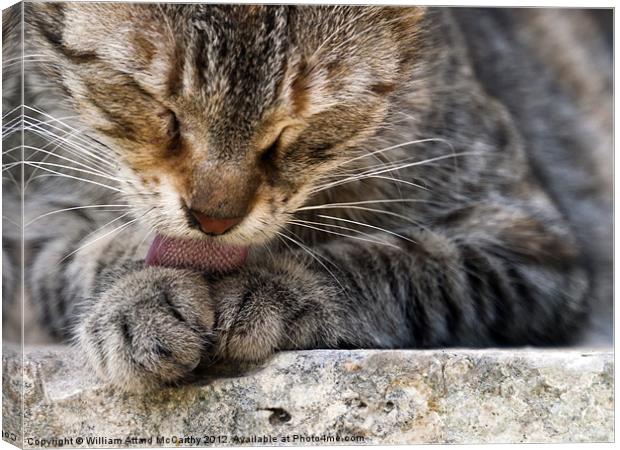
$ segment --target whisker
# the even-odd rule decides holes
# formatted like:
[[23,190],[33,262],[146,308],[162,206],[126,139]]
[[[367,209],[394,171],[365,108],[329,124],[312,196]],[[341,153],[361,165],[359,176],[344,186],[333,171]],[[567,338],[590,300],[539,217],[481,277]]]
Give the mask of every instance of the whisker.
[[140,242],[137,247],[138,248],[140,248],[148,238],[151,234],[155,232],[155,230],[151,228],[149,228],[146,233],[144,237]]
[[[10,171],[7,171],[6,173],[10,180],[15,186],[18,192],[22,192],[22,187],[20,183],[18,183],[18,182]],[[3,177],[3,181],[5,179],[4,175]],[[3,169],[3,173],[5,170],[6,169]]]
[[[108,173],[80,162],[49,151],[41,148],[25,145],[24,144],[23,148],[34,150],[53,156],[59,159],[73,163],[90,170],[94,172],[86,172],[89,173],[93,173],[101,174],[97,176],[109,177],[113,175]],[[51,164],[44,161],[34,161],[38,164]],[[71,168],[71,170],[80,170],[75,168]],[[70,166],[66,166],[66,168],[70,168]],[[29,162],[28,160],[24,162]]]
[[310,225],[315,223],[315,225],[331,227],[348,230],[367,236],[373,236],[371,235],[352,228],[329,224],[318,222],[295,220],[291,220],[286,223],[309,228],[318,231],[343,237],[378,244],[390,246],[398,249],[398,246],[382,241],[372,239],[368,239],[362,238],[358,236],[353,236],[342,233],[336,232],[331,230],[327,230]]
[[61,263],[76,253],[106,237],[114,233],[120,232],[121,230],[126,228],[134,223],[140,219],[136,218],[117,227],[111,231],[106,233],[91,241],[81,246],[77,249],[67,255],[61,260],[59,262]]
[[343,180],[341,180],[330,183],[312,191],[312,193],[319,192],[332,187],[344,184],[388,172],[431,163],[438,161],[461,156],[472,156],[474,155],[479,156],[483,154],[479,152],[462,152],[460,153],[439,156],[420,161],[404,164],[395,167],[379,170],[369,174],[348,177]]
[[[49,140],[50,135],[57,144],[55,148],[59,148],[60,144],[65,144],[64,149],[84,159],[94,159],[113,168],[116,167],[116,163],[112,158],[108,159],[103,158],[99,153],[98,155],[84,146],[93,144],[83,139],[79,139],[84,144],[78,144],[75,140],[78,130],[69,133],[65,136],[61,136],[53,132],[44,129],[37,125],[32,125],[37,128],[29,130],[44,138]],[[50,128],[54,128],[64,133],[66,132],[59,128],[50,125]],[[97,148],[105,153],[108,150],[102,147]],[[49,144],[53,143],[51,140]],[[68,145],[71,148],[67,148]],[[72,148],[76,150],[71,150]]]
[[453,145],[448,141],[441,138],[427,138],[425,139],[412,140],[406,142],[394,145],[371,152],[367,154],[356,157],[343,162],[341,165],[349,164],[349,163],[371,156],[410,145],[423,144],[423,143],[436,142],[443,143],[451,147]]
[[71,171],[75,171],[103,178],[113,181],[119,182],[128,181],[124,179],[92,171],[93,170],[87,170],[60,164],[45,162],[33,160],[25,160],[24,164],[34,167],[38,167],[38,165],[49,166],[63,168],[67,169]]
[[[397,183],[402,184],[421,189],[428,191],[431,190],[425,186],[409,181],[398,178],[387,177],[380,175],[365,175],[367,176],[360,177],[357,181],[362,181],[370,179],[383,179]],[[323,187],[318,185],[316,189],[320,189]],[[310,192],[313,193],[320,192],[318,190]]]
[[[22,107],[21,103],[20,105],[15,106],[15,107],[6,113],[2,115],[2,119],[4,120],[5,118],[9,116],[16,111],[20,110]],[[22,56],[18,57],[16,58],[22,58],[20,57]]]
[[[70,175],[65,173],[58,172],[48,168],[44,167],[40,167],[40,169],[53,174],[57,176],[84,182],[92,184],[103,187],[116,192],[123,192],[121,189],[114,187],[88,179]],[[3,167],[3,171],[5,170]]]
[[[307,253],[323,267],[334,279],[340,286],[345,292],[346,290],[342,284],[329,268],[319,259],[317,255],[308,248],[296,240],[276,230],[276,234],[277,234],[288,240],[289,240],[299,246],[303,250]],[[334,263],[328,260],[326,260],[332,264]]]
[[[356,221],[348,219],[331,216],[323,215],[319,214],[318,217],[339,221],[342,221],[370,228],[387,233],[407,241],[416,244],[413,240],[399,234],[383,228],[361,222]],[[376,211],[381,211],[380,209]],[[382,212],[387,212],[386,210]]]
[[[37,62],[56,62],[50,58],[40,58],[36,59],[33,57],[24,56],[22,59],[21,57],[15,58],[10,58],[6,60],[12,62],[6,62],[3,59],[3,67],[9,67],[21,64],[22,61],[26,63]],[[41,56],[48,56],[46,55],[38,55]]]
[[[361,206],[358,206],[354,204],[350,205],[346,205],[346,204],[334,206],[332,207],[329,203],[323,207],[318,207],[314,209],[350,209],[367,211],[392,216],[406,221],[423,229],[428,230],[428,227],[419,221],[414,220],[410,217],[391,211],[365,207]],[[439,205],[442,204],[446,204],[443,202],[434,202],[427,202]],[[392,200],[396,202],[400,200]]]
[[48,56],[44,54],[24,54],[19,56],[10,58],[3,58],[2,61],[3,63],[11,61],[37,57]]
[[8,170],[16,166],[18,166],[22,164],[22,162],[23,161],[19,160],[18,161],[7,164],[3,164],[2,166],[2,170],[3,172]]
[[[83,133],[83,130],[76,129],[58,118],[55,117],[42,110],[26,105],[23,106],[35,112],[51,119],[50,122],[57,121],[65,127],[77,134]],[[107,146],[103,144],[99,141],[88,135],[88,141],[85,137],[81,136],[78,138],[83,141],[85,144],[90,145],[92,141],[100,145],[102,149],[111,150]]]
[[[29,131],[36,129],[42,130],[44,133],[48,133],[57,136],[52,132],[42,127],[44,125],[50,128],[69,135],[73,137],[73,139],[80,142],[85,145],[91,145],[96,141],[100,146],[101,144],[88,136],[83,134],[85,130],[77,129],[66,124],[62,119],[80,117],[78,116],[66,116],[62,118],[57,118],[53,117],[49,120],[43,121],[37,118],[31,116],[25,115],[24,120],[29,125],[25,129]],[[61,125],[69,129],[70,133],[68,133],[64,129],[51,124],[56,121]],[[106,147],[102,146],[102,150],[110,150]]]
[[368,204],[383,203],[423,203],[428,202],[427,200],[415,199],[378,199],[376,200],[368,200],[352,202],[331,203],[322,205],[315,205],[298,208],[297,211],[302,211],[320,209],[331,207],[338,207],[347,206]]
[[13,219],[7,216],[3,215],[2,218],[2,220],[7,222],[15,226],[16,227],[21,228],[21,224],[16,223]]
[[[49,212],[38,216],[25,224],[24,227],[26,227],[31,224],[45,217],[63,212],[75,210],[87,209],[94,208],[116,208],[120,207],[127,208],[132,208],[128,205],[118,204],[111,204],[107,205],[103,204],[104,205],[91,205],[74,207],[66,208]],[[112,209],[103,211],[108,211],[112,212],[117,211],[123,211],[121,210]]]
[[2,154],[4,155],[9,153],[18,149],[21,149],[22,147],[20,144],[19,146],[13,147],[7,150],[3,150]]

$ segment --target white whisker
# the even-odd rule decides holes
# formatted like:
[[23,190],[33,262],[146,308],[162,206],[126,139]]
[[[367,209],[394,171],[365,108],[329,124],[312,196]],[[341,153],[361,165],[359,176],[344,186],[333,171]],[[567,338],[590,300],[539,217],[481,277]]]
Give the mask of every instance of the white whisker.
[[70,175],[65,173],[58,172],[48,168],[44,167],[40,167],[40,169],[51,173],[57,176],[84,182],[92,184],[109,189],[116,192],[123,192],[121,189],[114,187],[88,179]]
[[[276,230],[276,234],[288,240],[289,240],[297,245],[308,254],[322,266],[334,279],[340,286],[345,292],[346,290],[342,284],[329,268],[320,260],[318,256],[307,247],[296,240]],[[326,260],[332,264],[333,262]]]
[[119,182],[128,181],[123,179],[100,173],[89,170],[81,169],[61,164],[51,163],[47,162],[26,160],[24,164],[34,167],[43,166],[49,166],[67,169],[71,171],[75,171],[107,179],[113,181]]
[[409,141],[384,148],[371,152],[367,154],[356,157],[343,162],[341,165],[345,165],[363,158],[379,154],[406,146],[427,143],[432,142],[436,142],[443,143],[453,148],[451,143],[445,139],[437,138],[428,138],[426,139],[421,139]]
[[[332,216],[323,215],[319,214],[318,217],[339,221],[342,221],[374,229],[383,232],[387,233],[407,241],[415,244],[416,242],[406,237],[399,234],[383,228],[361,222],[356,221],[349,219]],[[375,211],[381,211],[380,209]],[[387,212],[386,210],[382,212]]]
[[[77,249],[67,255],[59,261],[61,263],[68,258],[85,248],[114,233],[120,232],[121,230],[126,228],[134,223],[139,220],[139,218],[135,218],[117,227],[111,231],[106,233],[91,241],[81,246]],[[130,213],[126,213],[126,215]]]
[[[55,214],[63,212],[77,210],[95,208],[117,208],[121,207],[126,208],[132,208],[128,205],[118,204],[111,204],[107,205],[103,204],[104,205],[91,205],[74,207],[66,208],[49,212],[38,216],[25,224],[24,227],[26,227],[31,224],[45,217]],[[123,211],[116,209],[110,209],[108,210],[102,210],[105,211],[110,212],[119,211]]]
[[320,209],[331,207],[338,207],[358,205],[368,204],[383,203],[422,203],[427,202],[426,200],[414,199],[380,199],[376,200],[368,200],[352,202],[331,203],[322,205],[315,205],[304,207],[298,208],[297,211],[302,211]]
[[307,221],[297,220],[291,220],[287,222],[287,223],[299,226],[306,227],[318,231],[323,232],[361,241],[384,245],[390,246],[395,248],[399,248],[398,247],[390,243],[373,239],[368,239],[357,236],[353,236],[342,233],[336,232],[331,230],[327,230],[313,226],[311,224],[322,226],[330,227],[347,230],[361,234],[367,236],[373,236],[371,235],[352,228],[318,222]]
[[422,161],[418,161],[376,171],[369,174],[359,175],[348,177],[343,180],[336,181],[325,185],[315,189],[311,192],[314,193],[319,192],[329,188],[366,178],[397,170],[400,170],[411,167],[427,164],[438,161],[461,156],[472,156],[474,155],[479,156],[483,154],[479,152],[462,152],[457,154],[444,155],[431,158]]
[[[107,177],[111,177],[112,175],[99,169],[80,162],[55,153],[49,151],[42,148],[25,145],[24,144],[23,148],[34,150],[53,156],[64,161],[68,161],[90,170],[86,172],[88,173],[97,174],[97,176]],[[43,161],[34,161],[38,164],[53,164]],[[69,165],[64,167],[69,168],[72,170],[80,170],[76,168],[71,168]],[[33,162],[31,161],[24,161],[27,162]]]

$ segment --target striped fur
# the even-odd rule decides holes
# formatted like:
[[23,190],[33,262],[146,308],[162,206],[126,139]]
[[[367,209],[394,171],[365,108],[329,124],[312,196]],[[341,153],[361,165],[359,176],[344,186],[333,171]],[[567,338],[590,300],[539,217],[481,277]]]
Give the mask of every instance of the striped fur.
[[[27,210],[30,220],[62,208],[124,202],[132,207],[128,214],[84,208],[46,216],[26,229],[31,248],[27,285],[44,323],[57,335],[74,339],[100,376],[123,389],[144,390],[189,379],[197,365],[215,360],[262,361],[278,350],[324,348],[424,348],[448,346],[557,345],[578,340],[592,310],[608,304],[608,281],[602,276],[610,267],[609,179],[599,158],[610,158],[608,111],[594,111],[582,96],[607,95],[608,54],[602,36],[592,31],[580,45],[591,50],[604,75],[585,70],[577,48],[563,48],[567,63],[532,40],[528,30],[541,33],[552,47],[556,40],[537,18],[544,14],[573,31],[576,22],[597,28],[586,13],[523,12],[410,8],[104,5],[30,4],[26,27],[34,51],[48,56],[43,68],[56,80],[66,100],[99,156],[114,163],[114,179],[103,179],[114,191],[67,180],[34,182],[37,194]],[[202,237],[183,216],[183,200],[230,215],[248,211],[244,222],[221,241],[252,246],[247,265],[226,277],[143,266],[151,228],[172,235]],[[576,69],[558,79],[555,64]],[[593,177],[578,172],[588,165],[599,168]]]

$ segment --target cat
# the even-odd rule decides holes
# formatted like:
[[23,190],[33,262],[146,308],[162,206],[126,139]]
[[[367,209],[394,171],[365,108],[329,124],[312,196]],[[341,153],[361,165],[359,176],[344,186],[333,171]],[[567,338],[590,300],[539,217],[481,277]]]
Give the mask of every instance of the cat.
[[[33,55],[25,97],[52,99],[45,108],[33,100],[27,116],[41,127],[25,134],[35,148],[55,138],[55,150],[31,153],[25,168],[31,192],[25,194],[26,290],[49,331],[74,343],[103,380],[122,390],[145,391],[189,381],[197,366],[217,361],[261,363],[281,349],[408,348],[563,345],[582,340],[595,312],[610,306],[611,230],[611,54],[597,18],[585,11],[399,7],[66,3],[27,3],[24,10],[26,55]],[[232,262],[227,270],[212,260],[202,269],[148,263],[154,237],[180,251],[197,244],[211,246]]]

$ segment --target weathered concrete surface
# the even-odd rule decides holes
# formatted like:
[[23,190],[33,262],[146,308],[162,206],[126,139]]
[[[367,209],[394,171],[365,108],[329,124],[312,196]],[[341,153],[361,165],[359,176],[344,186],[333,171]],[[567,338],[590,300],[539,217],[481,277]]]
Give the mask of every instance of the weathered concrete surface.
[[[101,384],[73,351],[62,347],[25,348],[23,367],[24,436],[26,448],[40,446],[43,440],[63,439],[66,447],[87,447],[87,438],[99,437],[96,447],[117,446],[112,439],[126,442],[126,438],[145,438],[145,446],[177,446],[206,445],[239,444],[245,439],[279,445],[302,443],[295,435],[319,439],[317,444],[346,443],[320,440],[323,436],[344,439],[360,437],[365,444],[422,443],[576,442],[613,440],[613,354],[606,351],[525,349],[517,350],[377,351],[306,351],[279,354],[265,366],[240,373],[230,368],[210,369],[200,383],[179,388],[170,388],[149,396],[137,396],[115,392]],[[20,417],[6,417],[20,410],[19,353],[4,346],[4,436],[12,432],[20,442]],[[169,441],[157,442],[158,436]]]

